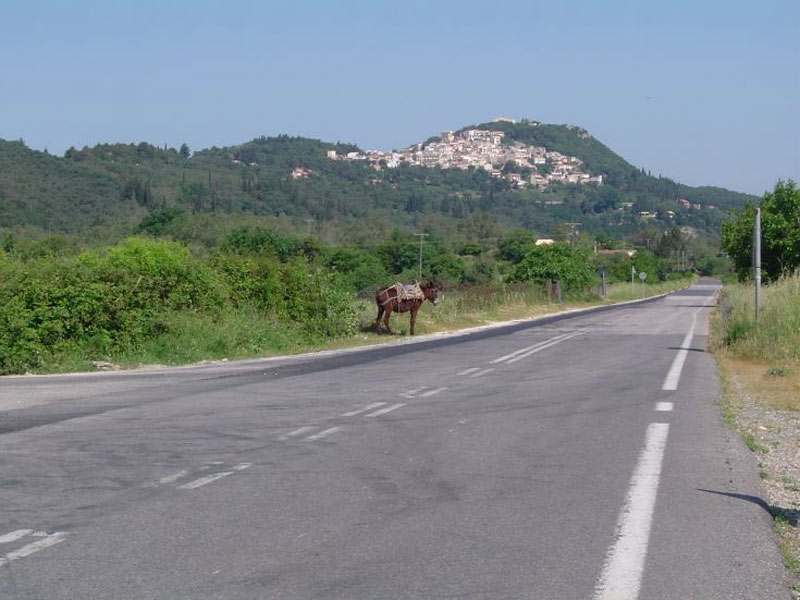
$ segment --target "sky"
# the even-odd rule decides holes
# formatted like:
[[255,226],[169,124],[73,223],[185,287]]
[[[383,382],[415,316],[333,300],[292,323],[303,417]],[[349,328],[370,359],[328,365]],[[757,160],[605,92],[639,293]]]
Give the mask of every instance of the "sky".
[[800,51],[796,35],[800,18],[800,0],[517,1],[348,0],[276,2],[272,1],[85,1],[1,0],[0,5],[0,139],[23,139],[29,147],[62,155],[67,148],[102,143],[143,141],[176,147],[185,142],[193,149],[240,144],[261,135],[291,134],[356,144],[365,149],[398,149],[448,130],[503,117],[585,126],[591,134],[634,165],[689,185],[714,185],[759,195],[773,188],[778,179],[800,180]]

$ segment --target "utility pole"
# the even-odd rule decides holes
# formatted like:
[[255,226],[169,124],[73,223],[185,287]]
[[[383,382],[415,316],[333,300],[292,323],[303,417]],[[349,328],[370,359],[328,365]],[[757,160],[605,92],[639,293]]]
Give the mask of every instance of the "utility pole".
[[305,237],[310,237],[310,229],[311,223],[315,222],[314,221],[314,219],[304,219],[307,225],[307,236]]
[[759,315],[761,276],[761,210],[759,206],[756,210],[754,226],[753,261],[753,268],[755,284],[754,301],[755,307],[754,316],[756,325],[758,323]]
[[414,235],[420,237],[419,258],[419,262],[418,279],[420,280],[422,279],[421,275],[422,269],[422,255],[423,243],[424,237],[426,237],[430,234],[422,233],[415,233]]
[[577,222],[566,222],[565,224],[569,229],[569,242],[571,246],[574,246],[574,238],[577,234],[576,229],[583,223]]

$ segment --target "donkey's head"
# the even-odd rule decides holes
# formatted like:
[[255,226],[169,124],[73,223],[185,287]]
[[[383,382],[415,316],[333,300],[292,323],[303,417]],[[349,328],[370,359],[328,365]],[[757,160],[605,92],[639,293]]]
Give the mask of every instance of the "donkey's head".
[[441,293],[442,289],[442,285],[438,280],[431,278],[420,283],[420,288],[422,289],[425,299],[430,301],[435,305],[437,305],[443,296]]

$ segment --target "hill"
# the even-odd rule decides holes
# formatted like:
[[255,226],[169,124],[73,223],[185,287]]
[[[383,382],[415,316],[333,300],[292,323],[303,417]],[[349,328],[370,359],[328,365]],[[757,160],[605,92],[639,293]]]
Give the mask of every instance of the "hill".
[[727,209],[742,206],[750,196],[718,188],[688,187],[663,177],[653,177],[630,164],[580,128],[523,121],[485,123],[464,128],[503,132],[503,143],[537,146],[575,158],[593,175],[602,175],[603,185],[552,184],[545,189],[518,186],[483,169],[430,168],[404,162],[393,168],[366,160],[335,160],[330,158],[362,153],[357,146],[289,136],[260,137],[236,146],[198,150],[160,148],[147,144],[104,144],[79,150],[70,148],[62,158],[31,150],[19,142],[0,141],[0,228],[27,226],[58,232],[76,232],[113,223],[131,229],[151,210],[172,206],[194,214],[286,216],[299,222],[312,218],[318,223],[339,223],[373,216],[393,227],[412,228],[423,216],[454,220],[486,213],[504,228],[521,226],[547,235],[563,221],[579,221],[587,231],[621,239],[647,224],[687,226],[715,234]]

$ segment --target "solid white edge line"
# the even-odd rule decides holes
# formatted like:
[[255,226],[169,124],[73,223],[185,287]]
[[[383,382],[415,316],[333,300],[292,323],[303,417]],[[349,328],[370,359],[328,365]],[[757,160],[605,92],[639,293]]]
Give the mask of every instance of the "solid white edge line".
[[645,442],[629,485],[628,492],[617,524],[615,541],[609,550],[593,596],[593,600],[636,600],[639,593],[649,541],[649,537],[669,428],[668,423],[650,423],[646,433]]
[[655,410],[661,412],[671,412],[675,405],[671,402],[657,402]]
[[696,325],[698,312],[703,309],[699,309],[694,312],[690,328],[684,338],[680,348],[677,353],[674,359],[662,386],[662,390],[671,391],[677,390],[682,371],[690,346]]
[[59,543],[65,539],[67,534],[64,532],[58,532],[24,546],[5,555],[5,557],[0,558],[0,566],[5,565],[15,560],[27,557],[41,550]]
[[13,531],[7,534],[0,536],[0,543],[9,543],[17,540],[33,532],[33,529],[21,529],[19,530]]
[[366,415],[366,417],[375,417],[383,415],[407,405],[404,403],[398,403],[382,409],[378,410]]
[[326,437],[342,429],[342,426],[337,426],[325,430],[304,439],[310,441],[315,441]]
[[375,402],[358,409],[353,410],[342,414],[342,416],[346,417],[350,417],[355,416],[361,413],[369,411],[374,409],[385,404],[385,402]]
[[187,490],[195,489],[202,486],[222,478],[234,473],[234,471],[224,471],[222,472],[216,473],[196,479],[180,486],[176,489]]

